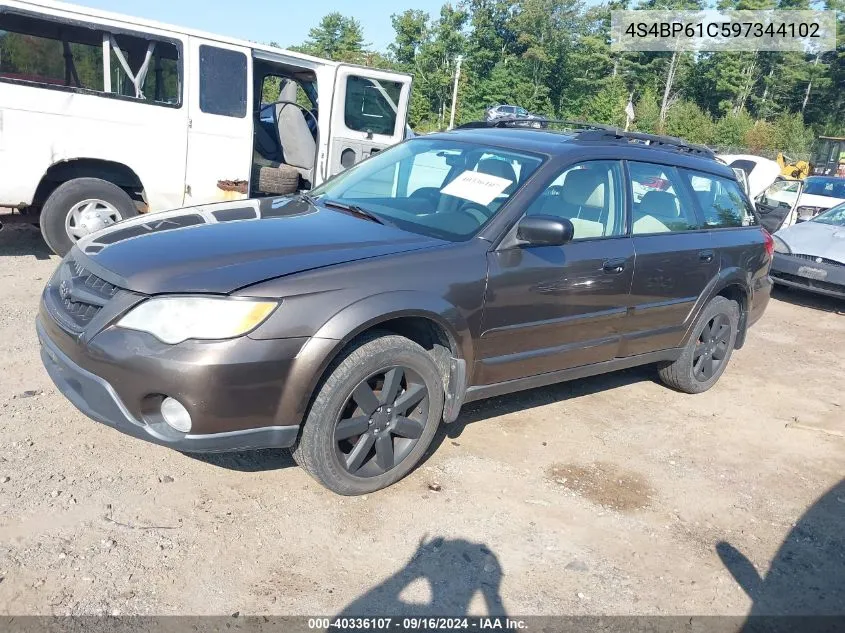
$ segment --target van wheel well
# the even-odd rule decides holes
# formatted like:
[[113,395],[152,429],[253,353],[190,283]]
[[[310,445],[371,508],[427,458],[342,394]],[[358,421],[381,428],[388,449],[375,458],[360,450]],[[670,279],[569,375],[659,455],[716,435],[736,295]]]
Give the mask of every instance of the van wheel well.
[[736,350],[740,348],[744,345],[747,329],[748,297],[744,288],[738,284],[731,284],[719,291],[718,295],[736,302],[739,307],[740,315],[738,331],[735,346]]
[[56,188],[64,183],[77,178],[96,178],[107,181],[123,189],[138,206],[140,211],[146,211],[146,203],[144,197],[144,189],[140,179],[134,171],[124,164],[115,162],[96,159],[74,159],[55,163],[50,167],[42,178],[37,188],[33,201],[33,207],[40,209]]

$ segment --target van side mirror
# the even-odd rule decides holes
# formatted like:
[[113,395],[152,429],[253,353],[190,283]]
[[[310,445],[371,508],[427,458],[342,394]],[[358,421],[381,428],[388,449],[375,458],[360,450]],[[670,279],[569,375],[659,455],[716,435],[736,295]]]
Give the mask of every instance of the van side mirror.
[[526,216],[521,219],[517,227],[517,239],[521,241],[523,245],[532,246],[559,246],[570,242],[574,236],[574,226],[569,219],[543,215],[536,215],[532,216]]

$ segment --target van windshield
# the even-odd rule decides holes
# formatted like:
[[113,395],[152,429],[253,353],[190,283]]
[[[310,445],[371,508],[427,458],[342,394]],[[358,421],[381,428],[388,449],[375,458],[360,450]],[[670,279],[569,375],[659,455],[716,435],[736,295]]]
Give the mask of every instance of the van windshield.
[[415,138],[376,155],[313,190],[312,196],[323,202],[335,202],[358,207],[406,230],[452,241],[466,240],[477,234],[544,161],[541,156],[477,144],[438,139]]

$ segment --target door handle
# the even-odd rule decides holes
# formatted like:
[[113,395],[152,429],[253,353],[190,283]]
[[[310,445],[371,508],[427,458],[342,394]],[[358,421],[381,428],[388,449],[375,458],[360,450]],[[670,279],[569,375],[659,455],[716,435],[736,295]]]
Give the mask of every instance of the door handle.
[[703,263],[711,263],[714,258],[714,250],[704,250],[699,252],[699,260]]
[[626,259],[622,258],[618,259],[613,259],[605,260],[602,267],[604,272],[610,274],[618,274],[623,272],[626,264]]

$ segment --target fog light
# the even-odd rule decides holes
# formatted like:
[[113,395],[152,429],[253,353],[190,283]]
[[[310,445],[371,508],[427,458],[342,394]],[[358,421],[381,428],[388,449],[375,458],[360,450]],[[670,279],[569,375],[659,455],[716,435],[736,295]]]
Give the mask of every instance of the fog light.
[[161,414],[167,424],[176,430],[185,433],[190,432],[192,423],[190,415],[186,408],[181,403],[175,399],[167,396],[161,403]]

